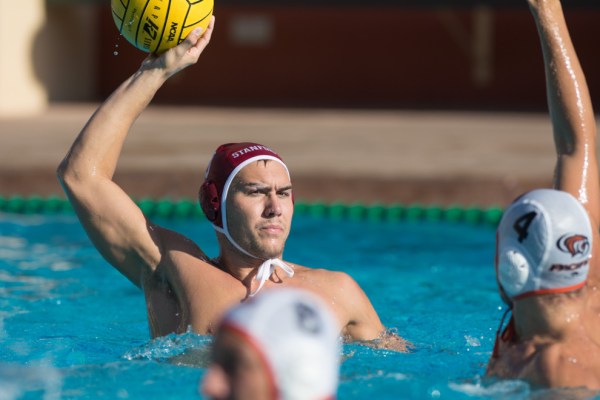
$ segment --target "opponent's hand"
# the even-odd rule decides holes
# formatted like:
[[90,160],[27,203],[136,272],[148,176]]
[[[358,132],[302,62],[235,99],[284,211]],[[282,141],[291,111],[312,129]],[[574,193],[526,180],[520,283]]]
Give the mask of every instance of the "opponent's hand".
[[197,28],[192,31],[182,43],[170,49],[159,55],[153,54],[149,55],[142,63],[141,69],[161,69],[167,79],[180,71],[196,63],[204,50],[210,41],[214,27],[215,22],[215,18],[213,15],[204,33],[201,28]]

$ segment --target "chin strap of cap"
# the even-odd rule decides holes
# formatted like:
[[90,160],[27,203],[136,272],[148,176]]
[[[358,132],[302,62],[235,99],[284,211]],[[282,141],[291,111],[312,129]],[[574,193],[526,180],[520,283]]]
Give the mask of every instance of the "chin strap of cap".
[[259,281],[259,285],[256,290],[249,295],[251,297],[255,296],[261,289],[265,283],[269,278],[275,270],[276,266],[280,268],[286,273],[288,277],[293,277],[294,271],[292,267],[285,263],[279,258],[272,258],[274,259],[269,259],[263,262],[258,269],[255,279]]
[[[276,266],[280,268],[286,273],[288,277],[293,277],[294,273],[294,269],[279,258],[266,259],[258,268],[258,270],[255,279],[259,281],[259,285],[257,289],[248,296],[252,297],[255,296],[262,288],[264,284],[269,278],[275,270]],[[217,226],[218,225],[213,225],[215,230],[225,235],[228,240],[234,247],[247,256],[257,259],[260,259],[252,254],[251,254],[240,246],[231,236],[227,228],[224,229]]]

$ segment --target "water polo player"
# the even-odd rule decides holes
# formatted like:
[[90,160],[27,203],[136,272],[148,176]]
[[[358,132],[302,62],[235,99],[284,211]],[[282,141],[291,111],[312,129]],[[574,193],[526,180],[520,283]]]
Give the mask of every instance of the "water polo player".
[[189,238],[148,221],[136,204],[112,179],[123,144],[135,119],[148,105],[159,88],[173,75],[196,62],[209,41],[214,28],[214,20],[203,36],[197,29],[180,45],[158,56],[152,55],[102,104],[87,123],[58,169],[59,179],[89,237],[101,254],[117,269],[144,292],[152,336],[184,332],[190,326],[195,333],[211,334],[225,310],[257,293],[264,287],[279,286],[292,286],[310,289],[331,304],[341,327],[341,333],[350,339],[371,341],[377,339],[377,345],[403,350],[406,345],[402,339],[386,331],[368,298],[356,282],[345,273],[309,268],[283,261],[282,257],[293,214],[292,186],[287,168],[279,156],[265,146],[247,143],[222,146],[217,150],[209,167],[200,194],[202,208],[214,225],[220,246],[220,254],[212,260]]
[[555,174],[555,189],[541,189],[530,192],[517,199],[505,212],[497,230],[496,272],[499,289],[512,314],[506,327],[501,324],[487,372],[490,376],[524,380],[535,386],[550,387],[584,387],[590,389],[600,389],[600,311],[598,255],[598,235],[600,212],[600,195],[596,154],[596,125],[586,81],[570,37],[559,0],[529,0],[529,5],[539,32],[546,72],[547,94],[558,159]]

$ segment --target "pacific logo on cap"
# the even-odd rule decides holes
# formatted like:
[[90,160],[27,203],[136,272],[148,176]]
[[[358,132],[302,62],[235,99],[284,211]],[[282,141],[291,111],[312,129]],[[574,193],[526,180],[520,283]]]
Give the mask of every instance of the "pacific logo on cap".
[[558,249],[564,252],[569,253],[574,257],[578,255],[583,256],[589,253],[590,249],[590,243],[587,237],[583,235],[579,234],[566,234],[561,237],[557,242]]
[[[571,271],[571,275],[578,275],[581,268],[587,266],[589,262],[589,255],[591,248],[591,246],[587,236],[579,234],[566,234],[559,238],[556,244],[558,249],[563,252],[570,254],[573,258],[577,257],[578,261],[572,263],[552,264],[549,269],[550,272],[560,272]],[[583,261],[580,257],[584,257]]]

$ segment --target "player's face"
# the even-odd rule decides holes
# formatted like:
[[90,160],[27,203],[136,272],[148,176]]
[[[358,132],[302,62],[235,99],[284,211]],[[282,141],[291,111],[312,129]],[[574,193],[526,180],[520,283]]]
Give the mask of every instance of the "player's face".
[[240,335],[235,332],[226,329],[219,332],[214,342],[212,362],[203,378],[201,389],[204,395],[211,399],[222,400],[266,400],[274,398],[273,385],[268,372],[258,352],[245,341]]
[[277,258],[282,256],[286,240],[289,234],[293,213],[292,189],[286,168],[277,162],[261,160],[248,165],[241,170],[233,181],[227,200],[227,223],[231,236],[240,246],[251,254],[261,258]]

